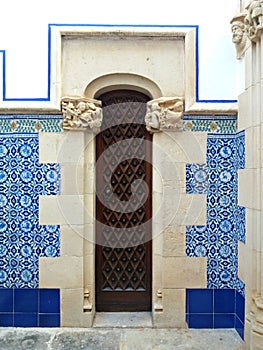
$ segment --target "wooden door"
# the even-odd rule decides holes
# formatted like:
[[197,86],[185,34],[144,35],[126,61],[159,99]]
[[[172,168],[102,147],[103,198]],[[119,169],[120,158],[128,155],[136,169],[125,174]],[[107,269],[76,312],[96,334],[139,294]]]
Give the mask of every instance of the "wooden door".
[[151,310],[152,260],[152,237],[151,226],[152,204],[152,176],[151,157],[152,151],[151,136],[145,128],[146,103],[149,99],[146,95],[134,91],[122,90],[104,94],[98,98],[103,102],[103,123],[100,134],[96,137],[96,261],[96,311],[144,311]]

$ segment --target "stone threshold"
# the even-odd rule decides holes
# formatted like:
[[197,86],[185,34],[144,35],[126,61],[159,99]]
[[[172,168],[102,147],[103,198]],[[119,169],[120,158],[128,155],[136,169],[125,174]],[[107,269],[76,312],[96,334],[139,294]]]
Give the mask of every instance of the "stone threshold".
[[153,328],[153,323],[152,316],[151,312],[97,312],[94,319],[93,326],[95,328]]

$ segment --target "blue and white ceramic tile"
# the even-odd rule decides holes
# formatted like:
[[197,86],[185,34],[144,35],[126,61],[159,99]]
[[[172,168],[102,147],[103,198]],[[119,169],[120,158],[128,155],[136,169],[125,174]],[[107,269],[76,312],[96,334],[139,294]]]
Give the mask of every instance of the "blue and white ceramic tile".
[[223,134],[232,133],[236,134],[237,120],[237,115],[235,114],[215,116],[211,115],[201,115],[184,115],[183,126],[184,131],[216,133]]
[[186,232],[186,252],[188,256],[208,256],[207,277],[207,288],[237,288],[242,294],[244,289],[244,283],[238,279],[238,240],[245,241],[245,208],[238,206],[238,193],[237,172],[238,168],[243,168],[245,164],[244,147],[244,133],[240,133],[235,135],[223,135],[209,134],[207,142],[207,163],[204,165],[188,164],[186,168],[187,193],[207,193],[207,226],[188,226]]
[[59,193],[60,175],[60,168],[58,164],[39,164],[38,134],[31,134],[4,134],[0,135],[0,287],[9,288],[34,288],[38,287],[38,258],[41,256],[58,256],[60,252],[60,243],[59,245],[60,232],[58,226],[38,226],[39,195],[55,195]]
[[52,115],[43,115],[0,115],[0,133],[25,133],[46,132],[62,132],[62,114]]
[[193,193],[206,194],[208,190],[208,169],[206,164],[187,164],[186,167],[186,189],[187,193]]

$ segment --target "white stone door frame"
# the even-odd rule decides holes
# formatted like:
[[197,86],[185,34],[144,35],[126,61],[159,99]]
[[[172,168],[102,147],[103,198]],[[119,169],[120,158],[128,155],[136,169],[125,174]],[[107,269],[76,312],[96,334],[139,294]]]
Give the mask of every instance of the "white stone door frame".
[[[40,196],[39,211],[40,224],[59,224],[61,231],[61,255],[56,258],[40,258],[39,265],[40,288],[61,288],[61,326],[88,327],[92,326],[95,313],[95,224],[95,135],[87,125],[76,130],[68,130],[61,133],[39,133],[40,151],[40,163],[56,163],[61,164],[61,190],[59,196]],[[185,177],[186,163],[205,163],[206,147],[206,133],[197,133],[179,132],[171,130],[164,130],[153,135],[153,260],[152,313],[155,327],[185,327],[185,288],[206,288],[206,258],[188,258],[185,253],[185,225],[206,225],[206,195],[186,194]],[[183,53],[183,65],[177,69],[182,69],[185,109],[194,111],[199,108],[195,102],[195,32],[193,28],[182,29],[175,32],[175,28],[163,28],[143,30],[123,28],[117,28],[111,31],[107,28],[60,28],[52,28],[52,34],[56,40],[56,48],[52,57],[55,62],[54,78],[56,81],[53,98],[55,110],[60,109],[61,90],[72,89],[71,94],[78,98],[95,98],[103,91],[125,87],[148,93],[153,99],[161,98],[167,90],[165,78],[161,85],[153,79],[147,78],[138,72],[131,73],[101,74],[92,79],[83,88],[83,84],[76,88],[71,80],[65,81],[71,74],[70,69],[66,74],[63,70],[67,65],[63,60],[70,56],[63,53],[63,39],[95,37],[106,36],[108,40],[116,40],[116,35],[139,40],[145,38],[154,45],[162,36],[162,40],[179,40]]]

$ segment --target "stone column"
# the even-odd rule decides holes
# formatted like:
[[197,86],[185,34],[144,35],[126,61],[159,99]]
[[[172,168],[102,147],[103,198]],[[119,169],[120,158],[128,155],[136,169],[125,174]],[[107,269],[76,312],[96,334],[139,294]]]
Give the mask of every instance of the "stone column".
[[182,125],[184,106],[184,101],[182,97],[162,97],[148,102],[145,120],[147,130],[153,134],[153,213],[152,217],[153,255],[153,292],[152,296],[153,306],[153,317],[154,327],[160,328],[165,327],[178,327],[183,328],[187,327],[185,319],[186,301],[185,294],[186,288],[206,288],[207,283],[206,276],[207,257],[186,257],[185,243],[186,225],[206,225],[206,195],[186,194],[186,176],[185,171],[187,163],[205,163],[207,134],[203,133],[191,133],[183,132]]
[[[263,144],[263,107],[262,103],[263,85],[263,7],[262,1],[253,0],[247,5],[242,16],[238,15],[232,20],[233,42],[237,45],[243,45],[245,58],[245,90],[239,97],[239,119],[238,124],[239,130],[245,130],[246,154],[246,168],[239,171],[239,205],[246,206],[246,244],[239,243],[239,276],[245,283],[246,298],[245,313],[245,338],[246,348],[251,349],[262,349],[263,345],[263,231]],[[245,38],[246,44],[239,36],[237,39],[236,27],[233,28],[233,23],[237,24],[237,19],[243,23],[240,27],[244,29],[243,34],[240,32]]]
[[41,133],[40,138],[40,163],[59,163],[61,168],[61,181],[60,196],[40,196],[39,215],[41,224],[51,225],[60,224],[60,237],[61,247],[60,256],[56,258],[41,257],[39,264],[39,282],[41,288],[60,288],[61,300],[61,327],[88,327],[92,326],[95,309],[95,283],[94,274],[95,266],[94,253],[95,211],[94,207],[95,199],[94,183],[95,163],[95,152],[94,145],[95,135],[99,130],[102,120],[102,110],[100,106],[101,102],[83,97],[64,97],[62,101],[63,125],[64,133]]

